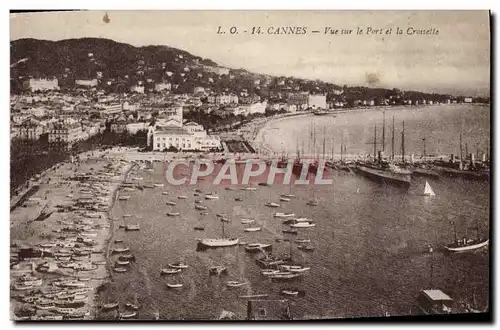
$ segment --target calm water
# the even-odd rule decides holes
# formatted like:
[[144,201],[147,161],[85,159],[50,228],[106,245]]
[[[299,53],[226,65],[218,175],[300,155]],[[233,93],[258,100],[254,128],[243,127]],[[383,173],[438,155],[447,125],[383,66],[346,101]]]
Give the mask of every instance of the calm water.
[[[385,111],[385,153],[390,155],[392,144],[392,119],[394,115],[395,137],[395,155],[401,155],[401,142],[402,122],[405,121],[405,146],[407,155],[413,153],[419,157],[423,154],[423,138],[426,138],[426,154],[447,155],[451,154],[460,155],[459,138],[462,131],[463,151],[465,156],[465,144],[467,143],[469,153],[488,152],[490,129],[490,107],[477,105],[455,104],[457,105],[439,105],[420,108],[390,108]],[[299,120],[292,118],[270,123],[269,130],[265,133],[267,145],[274,151],[294,154],[298,150],[313,154],[322,153],[323,143],[323,136],[325,136],[325,148],[326,154],[330,155],[333,147],[334,154],[340,154],[340,144],[342,140],[349,154],[373,154],[373,148],[375,125],[377,126],[377,149],[382,150],[382,144],[383,110],[371,110],[370,111],[339,114],[335,117],[331,116],[310,116]],[[314,149],[313,143],[309,143],[311,131],[316,131],[316,144]]]
[[[126,224],[140,223],[140,232],[117,231],[114,238],[123,240],[137,258],[129,273],[114,276],[115,288],[107,299],[136,300],[142,305],[138,316],[148,318],[158,311],[161,319],[215,319],[224,309],[245,317],[246,301],[238,295],[268,293],[272,299],[280,297],[280,288],[294,286],[306,291],[305,297],[289,298],[294,316],[300,318],[384,315],[385,310],[392,315],[406,315],[413,312],[419,290],[438,287],[459,301],[466,301],[481,309],[486,307],[488,298],[488,274],[489,252],[485,249],[459,254],[446,254],[441,247],[454,239],[452,220],[456,222],[458,234],[476,236],[476,219],[482,236],[489,232],[489,183],[443,178],[439,180],[427,179],[437,194],[431,198],[421,196],[426,179],[415,179],[408,191],[389,186],[383,186],[351,173],[332,171],[333,184],[326,186],[304,186],[292,188],[296,198],[287,203],[279,201],[279,194],[290,193],[290,188],[282,185],[258,187],[256,191],[229,191],[221,187],[204,185],[194,186],[169,187],[164,177],[165,165],[156,162],[154,172],[136,170],[145,182],[165,183],[165,187],[120,193],[132,196],[130,200],[117,202],[112,215],[120,218],[124,214],[133,214],[132,218],[123,218]],[[300,229],[298,237],[310,238],[316,248],[315,252],[302,252],[292,245],[292,254],[296,262],[311,266],[311,271],[301,280],[290,283],[271,282],[261,275],[252,255],[245,252],[244,247],[234,247],[196,252],[196,239],[221,237],[221,227],[215,213],[226,213],[233,219],[226,227],[227,233],[249,243],[272,243],[274,255],[283,256],[291,250],[288,242],[276,242],[285,227],[273,214],[282,211],[293,211],[296,215],[315,219],[316,228]],[[471,115],[472,110],[448,110],[439,115],[428,108],[429,115],[415,114],[413,123],[409,112],[398,113],[398,117],[404,117],[409,134],[429,135],[435,124],[429,117],[434,116],[451,127],[458,127],[458,113]],[[362,118],[368,123],[380,120],[374,112],[371,116],[358,114],[340,115],[334,119],[336,125],[349,126],[349,141],[355,141],[355,132],[364,128],[356,122]],[[489,131],[489,115],[478,107],[479,120],[467,121],[472,130],[464,130],[464,140],[475,141],[473,131],[484,137]],[[194,207],[194,200],[204,198],[192,196],[195,188],[219,194],[219,200],[203,200],[210,214],[202,216]],[[439,150],[436,143],[429,151],[454,152],[454,133],[441,130]],[[180,260],[191,266],[180,275],[160,276],[160,269]],[[245,232],[240,218],[254,218],[263,231],[250,233]],[[228,266],[228,276],[208,276],[208,268],[217,265]],[[371,133],[368,127],[351,148],[363,148]],[[245,280],[250,284],[241,288],[227,288],[224,283],[229,280]],[[166,287],[166,283],[184,283],[183,289],[172,290]],[[315,207],[305,205],[313,194],[321,204]],[[270,201],[281,203],[281,207],[274,209],[263,206]],[[166,217],[167,211],[181,212],[181,217]],[[202,224],[206,231],[194,231],[193,227]],[[165,205],[166,200],[176,201],[176,206]],[[283,120],[279,125],[299,126]],[[428,254],[428,245],[434,246],[434,254]],[[180,195],[188,195],[188,200],[176,199]],[[244,202],[235,202],[234,197],[242,197]],[[434,132],[431,140],[439,140]],[[170,195],[162,195],[162,191],[168,191]],[[431,262],[434,270],[431,279]]]

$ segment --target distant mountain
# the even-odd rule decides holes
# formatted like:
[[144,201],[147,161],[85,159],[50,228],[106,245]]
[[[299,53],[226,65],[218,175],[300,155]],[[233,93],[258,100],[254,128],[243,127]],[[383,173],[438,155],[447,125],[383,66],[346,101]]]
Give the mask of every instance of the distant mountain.
[[[227,69],[210,60],[194,55],[182,50],[166,46],[150,46],[138,47],[101,38],[82,38],[54,41],[31,39],[21,39],[10,42],[11,54],[11,85],[13,91],[20,86],[21,82],[29,77],[58,77],[61,88],[73,87],[75,79],[89,79],[98,78],[102,87],[116,91],[126,91],[131,86],[140,82],[148,89],[152,89],[155,82],[170,82],[174,87],[174,93],[192,92],[195,86],[209,87],[216,92],[239,92],[244,91],[257,94],[261,97],[284,101],[288,93],[301,91],[326,94],[328,100],[340,100],[352,105],[357,100],[379,100],[402,96],[402,91],[376,88],[339,86],[331,83],[290,77],[278,77],[262,74],[252,73],[243,69]],[[415,92],[405,92],[406,96],[415,99],[423,99],[444,100],[450,96]]]

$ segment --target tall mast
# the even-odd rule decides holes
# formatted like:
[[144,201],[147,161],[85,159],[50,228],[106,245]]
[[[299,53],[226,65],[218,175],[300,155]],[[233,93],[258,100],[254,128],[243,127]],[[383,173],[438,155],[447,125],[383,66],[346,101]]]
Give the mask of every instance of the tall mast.
[[462,162],[463,157],[462,150],[462,133],[460,130],[460,137],[459,141],[460,145],[460,161]]
[[432,290],[433,282],[433,250],[431,246],[430,249],[430,280],[430,287]]
[[331,156],[333,162],[334,156],[334,139],[332,136],[332,143]]
[[315,124],[313,127],[313,148],[314,156],[316,157],[317,152],[316,147],[316,135]]
[[426,140],[425,138],[421,139],[423,140],[423,156],[425,162],[426,159]]
[[323,146],[322,157],[324,161],[325,157],[325,153],[326,151],[325,149],[326,145],[325,142],[326,144],[325,138],[326,140],[326,126],[324,126],[323,139]]
[[377,142],[376,138],[377,134],[377,128],[375,124],[374,139],[374,145],[373,156],[375,160],[376,158],[376,152]]
[[403,120],[403,124],[402,139],[402,160],[404,164],[405,162],[405,151],[404,134],[404,122]]
[[394,150],[395,134],[395,127],[394,120],[394,116],[393,114],[392,127],[392,146],[391,150],[392,154],[392,157],[391,157],[394,162]]
[[297,132],[294,133],[297,134],[296,145],[296,150],[297,158],[301,157],[300,156],[299,145],[299,141]]
[[469,155],[468,152],[468,145],[469,144],[465,143],[465,159],[467,160]]
[[382,136],[382,151],[385,152],[385,109],[383,112],[383,119]]
[[222,228],[222,237],[224,240],[225,236],[224,225],[224,221],[221,220]]

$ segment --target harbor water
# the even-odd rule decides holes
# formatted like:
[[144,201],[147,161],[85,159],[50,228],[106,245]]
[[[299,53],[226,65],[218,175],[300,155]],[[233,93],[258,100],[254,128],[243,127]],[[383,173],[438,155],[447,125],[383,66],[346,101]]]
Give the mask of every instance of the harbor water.
[[[453,222],[459,237],[489,236],[490,183],[442,177],[438,179],[414,178],[408,190],[376,183],[356,174],[328,169],[332,185],[286,186],[282,185],[256,186],[257,191],[230,190],[201,181],[198,185],[169,186],[165,177],[166,163],[156,162],[153,171],[138,168],[132,176],[142,177],[140,184],[163,183],[165,187],[119,192],[131,198],[125,201],[117,201],[112,211],[116,227],[113,240],[124,240],[111,246],[127,246],[136,259],[127,273],[113,275],[112,286],[102,299],[109,301],[134,301],[140,306],[138,318],[151,318],[158,314],[160,319],[215,319],[225,310],[244,318],[246,313],[246,300],[238,296],[252,294],[269,294],[269,298],[286,298],[279,292],[287,286],[306,291],[304,296],[288,297],[294,318],[355,317],[415,314],[419,291],[432,288],[442,290],[458,302],[465,302],[479,309],[487,309],[489,288],[489,249],[485,248],[471,252],[454,254],[446,253],[443,246],[455,240]],[[422,109],[424,113],[405,110],[395,113],[396,124],[404,119],[408,136],[408,150],[418,152],[420,143],[418,139],[426,136],[428,153],[457,153],[456,143],[461,127],[461,117],[466,124],[463,137],[484,150],[489,142],[489,109],[480,107],[456,108],[442,111],[430,107]],[[197,252],[197,239],[222,237],[221,221],[215,215],[225,213],[231,221],[225,225],[225,235],[249,243],[272,243],[272,254],[281,258],[291,252],[294,263],[312,267],[302,279],[287,283],[273,282],[261,274],[255,259],[260,256],[246,252],[243,245]],[[344,127],[345,141],[352,152],[369,152],[374,122],[382,121],[381,111],[340,115],[335,118],[322,117],[312,118],[319,124],[327,120]],[[270,143],[277,151],[282,142],[289,146],[289,152],[295,152],[295,137],[285,137],[296,129],[307,140],[310,121],[296,118],[269,124],[279,128],[279,132]],[[275,212],[293,212],[298,217],[314,219],[317,227],[300,229],[298,235],[283,234],[282,219],[273,217]],[[316,249],[311,252],[298,251],[296,243],[286,242],[282,238],[308,238]],[[177,261],[190,266],[178,274],[161,276],[160,270]],[[241,218],[252,218],[262,231],[245,233]],[[227,275],[209,276],[209,267],[221,265],[228,267]],[[206,193],[216,193],[220,199],[209,200],[194,195],[196,187]],[[118,224],[140,224],[140,231],[123,231]],[[422,196],[426,179],[432,187],[437,196]],[[237,288],[227,288],[226,281],[246,281],[247,285]],[[195,200],[203,200],[207,214],[195,209]],[[295,194],[289,202],[278,201],[280,194]],[[183,288],[169,289],[166,284],[183,283]],[[309,206],[305,203],[313,198],[318,200],[319,206]],[[265,207],[266,202],[280,203],[278,208]],[[335,139],[340,141],[342,128],[335,132]],[[168,217],[166,212],[179,212],[180,216]],[[386,111],[387,127],[393,113]],[[204,226],[204,231],[193,230],[195,226]],[[386,130],[386,139],[390,142],[390,130]],[[166,205],[167,201],[174,201],[176,206]],[[188,199],[177,199],[184,194]],[[111,262],[118,257],[111,255]]]

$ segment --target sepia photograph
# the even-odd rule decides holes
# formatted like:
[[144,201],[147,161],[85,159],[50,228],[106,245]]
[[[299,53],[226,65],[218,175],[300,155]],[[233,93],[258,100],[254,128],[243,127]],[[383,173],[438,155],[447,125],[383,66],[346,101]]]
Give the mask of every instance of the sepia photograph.
[[492,157],[491,64],[491,13],[486,10],[343,11],[329,10],[77,10],[72,11],[10,12],[10,317],[11,321],[203,321],[394,320],[400,319],[444,321],[462,318],[491,321],[491,161]]

